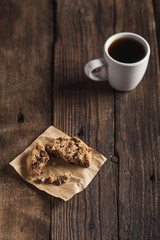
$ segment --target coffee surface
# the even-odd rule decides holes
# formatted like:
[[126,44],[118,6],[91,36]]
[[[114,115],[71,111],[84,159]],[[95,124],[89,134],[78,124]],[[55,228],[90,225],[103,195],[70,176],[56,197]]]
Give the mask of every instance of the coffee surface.
[[137,62],[141,60],[145,57],[146,53],[144,46],[138,41],[130,38],[122,38],[113,42],[110,46],[108,50],[109,55],[114,59],[120,62],[125,63],[133,63]]

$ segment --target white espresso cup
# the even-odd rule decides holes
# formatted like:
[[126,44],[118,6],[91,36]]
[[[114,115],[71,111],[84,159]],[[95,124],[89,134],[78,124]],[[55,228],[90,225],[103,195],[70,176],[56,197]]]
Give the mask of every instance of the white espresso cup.
[[[128,91],[133,89],[139,84],[143,77],[145,73],[147,68],[150,55],[150,47],[147,41],[142,37],[134,33],[127,32],[123,32],[111,36],[104,44],[104,58],[100,59],[96,59],[91,61],[86,64],[84,69],[86,76],[95,81],[108,81],[111,86],[115,89],[119,91]],[[126,58],[127,53],[130,54],[130,48],[126,50],[125,47],[125,41],[129,41],[129,47],[133,48],[132,47],[132,42],[138,44],[141,50],[143,49],[143,54],[140,58],[139,53],[136,48],[131,49],[131,53],[136,56],[138,53],[137,57],[139,56],[138,60],[131,60],[129,55],[127,60],[119,60],[119,58],[112,56],[110,52],[115,51],[114,46],[121,42],[125,50],[121,50],[121,45],[119,44],[120,49],[119,49],[122,59],[123,57],[123,52]],[[101,70],[98,72],[92,72],[95,70],[101,67]]]

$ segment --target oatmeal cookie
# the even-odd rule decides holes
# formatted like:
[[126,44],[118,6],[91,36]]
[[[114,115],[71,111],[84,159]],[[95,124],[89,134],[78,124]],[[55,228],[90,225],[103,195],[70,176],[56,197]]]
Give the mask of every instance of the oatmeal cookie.
[[78,138],[74,137],[60,137],[56,139],[46,145],[46,151],[54,155],[55,157],[60,158],[66,161],[67,162],[72,163],[76,165],[80,165],[85,167],[89,167],[90,155],[90,151],[88,147],[83,141]]
[[38,144],[34,147],[33,148],[26,161],[27,165],[27,170],[30,176],[33,177],[37,176],[43,173],[45,165],[46,165],[49,159],[49,157],[43,145],[39,143],[36,143]]

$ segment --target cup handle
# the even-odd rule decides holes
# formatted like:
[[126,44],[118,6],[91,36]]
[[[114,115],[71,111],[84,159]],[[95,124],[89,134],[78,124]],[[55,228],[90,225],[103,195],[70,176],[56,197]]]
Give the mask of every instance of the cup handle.
[[[100,58],[102,59],[96,59],[91,61],[86,64],[84,68],[84,73],[85,71],[86,76],[95,81],[107,81],[107,72],[106,70],[107,64],[104,58]],[[93,73],[93,70],[100,67],[102,67],[102,68],[99,72],[95,73]]]

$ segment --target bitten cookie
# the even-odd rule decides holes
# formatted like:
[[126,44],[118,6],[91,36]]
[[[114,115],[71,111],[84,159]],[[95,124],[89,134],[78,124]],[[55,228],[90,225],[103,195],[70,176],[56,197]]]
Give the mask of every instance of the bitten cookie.
[[81,140],[75,137],[60,137],[56,139],[46,145],[46,151],[54,155],[58,158],[60,158],[66,161],[67,162],[72,163],[76,165],[80,165],[85,167],[89,167],[90,163],[90,151],[87,145]]
[[45,148],[42,144],[38,143],[37,144],[34,148],[33,146],[32,152],[29,155],[26,161],[27,163],[27,170],[30,176],[33,177],[37,176],[43,173],[45,165],[46,165],[49,159],[49,157],[46,151],[45,152]]

